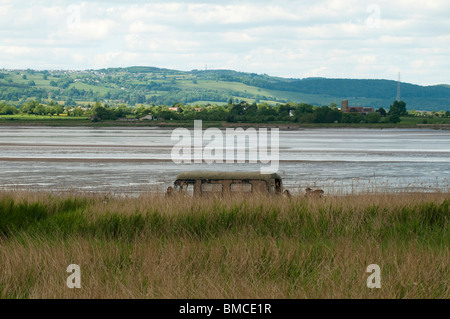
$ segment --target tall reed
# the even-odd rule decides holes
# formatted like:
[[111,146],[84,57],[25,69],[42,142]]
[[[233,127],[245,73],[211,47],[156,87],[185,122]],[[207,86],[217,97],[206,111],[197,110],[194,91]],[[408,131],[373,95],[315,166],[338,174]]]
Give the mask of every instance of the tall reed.
[[[450,193],[408,193],[390,194],[382,193],[352,196],[327,196],[323,198],[307,198],[302,196],[284,197],[197,198],[144,195],[137,198],[111,197],[93,194],[4,193],[0,194],[0,296],[4,298],[449,298],[448,267],[450,234],[448,222],[450,211]],[[368,289],[366,267],[374,262],[382,268],[382,289]],[[82,289],[69,289],[66,285],[68,264],[79,264],[82,274]]]

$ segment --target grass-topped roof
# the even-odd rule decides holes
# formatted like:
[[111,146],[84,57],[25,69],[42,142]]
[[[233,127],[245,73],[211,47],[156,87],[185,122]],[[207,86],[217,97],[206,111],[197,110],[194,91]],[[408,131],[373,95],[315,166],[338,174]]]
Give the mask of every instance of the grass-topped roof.
[[200,171],[192,171],[190,172],[184,172],[179,174],[176,179],[179,180],[195,180],[199,179],[204,180],[263,180],[268,181],[272,179],[282,179],[279,175],[275,173],[268,174],[264,174],[257,172],[222,172]]

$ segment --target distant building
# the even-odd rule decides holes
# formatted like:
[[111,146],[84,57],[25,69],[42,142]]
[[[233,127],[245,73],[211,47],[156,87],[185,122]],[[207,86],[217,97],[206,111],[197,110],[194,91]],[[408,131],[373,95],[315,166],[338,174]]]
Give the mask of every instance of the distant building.
[[170,112],[171,111],[178,112],[179,110],[179,108],[177,107],[170,107],[168,108]]
[[154,116],[149,114],[150,115],[143,116],[145,117],[141,117],[139,120],[141,121],[146,120],[154,120]]
[[355,106],[349,107],[348,104],[348,100],[342,100],[341,105],[341,111],[345,113],[353,112],[357,112],[363,114],[373,113],[375,112],[374,108],[370,107],[361,107]]

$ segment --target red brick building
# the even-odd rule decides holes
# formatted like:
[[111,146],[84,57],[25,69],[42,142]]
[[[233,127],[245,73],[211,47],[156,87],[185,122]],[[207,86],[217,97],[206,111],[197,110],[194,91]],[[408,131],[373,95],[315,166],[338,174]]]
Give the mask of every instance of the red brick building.
[[345,113],[352,112],[358,112],[362,114],[366,114],[375,112],[374,108],[370,107],[354,107],[356,106],[349,107],[348,104],[348,100],[342,100],[341,105],[341,111]]

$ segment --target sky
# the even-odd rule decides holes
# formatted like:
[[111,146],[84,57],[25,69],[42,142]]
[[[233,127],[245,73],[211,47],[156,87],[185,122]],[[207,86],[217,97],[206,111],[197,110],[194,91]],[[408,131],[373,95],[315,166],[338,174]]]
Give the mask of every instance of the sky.
[[316,77],[397,80],[400,71],[402,82],[424,85],[450,84],[450,2],[446,0],[391,0],[387,1],[333,0],[219,1],[215,0],[173,1],[72,1],[50,0],[42,1],[0,0],[0,69],[49,69],[80,70],[112,67],[151,66],[188,71],[194,69],[225,69],[292,78]]

